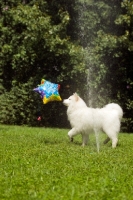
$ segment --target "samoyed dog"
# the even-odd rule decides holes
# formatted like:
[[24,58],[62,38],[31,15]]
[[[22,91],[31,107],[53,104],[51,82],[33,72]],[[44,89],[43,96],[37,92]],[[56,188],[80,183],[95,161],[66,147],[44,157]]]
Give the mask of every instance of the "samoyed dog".
[[[81,134],[82,136],[82,145],[85,146],[88,142],[88,137],[90,132],[95,132],[96,137],[96,141],[98,144],[98,136],[100,131],[104,131],[107,135],[107,139],[103,142],[106,143],[110,140],[112,141],[112,148],[114,148],[117,146],[118,138],[118,134],[120,130],[121,120],[123,115],[123,111],[121,107],[118,104],[114,103],[107,104],[105,107],[101,108],[91,108],[87,107],[86,103],[76,94],[78,93],[75,93],[67,99],[64,100],[63,103],[67,108],[67,113],[68,119],[70,122],[72,128],[68,133],[68,135],[70,139],[70,141],[73,141],[73,137],[77,135],[77,134]],[[99,148],[98,145],[97,148]]]

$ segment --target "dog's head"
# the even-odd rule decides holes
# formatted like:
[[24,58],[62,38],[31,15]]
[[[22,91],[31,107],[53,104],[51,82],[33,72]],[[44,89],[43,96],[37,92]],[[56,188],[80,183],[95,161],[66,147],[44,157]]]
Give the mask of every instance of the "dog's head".
[[63,104],[68,107],[72,104],[78,101],[79,99],[79,95],[78,97],[77,93],[75,93],[67,99],[65,99],[63,100]]

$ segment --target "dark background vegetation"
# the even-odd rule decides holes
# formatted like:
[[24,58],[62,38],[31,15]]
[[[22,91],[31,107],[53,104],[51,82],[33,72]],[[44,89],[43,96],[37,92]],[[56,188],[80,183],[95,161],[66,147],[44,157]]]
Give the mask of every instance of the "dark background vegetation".
[[[34,93],[33,90],[40,82],[42,78],[61,85],[60,94],[62,99],[66,98],[76,91],[86,101],[89,106],[98,107],[110,102],[116,102],[120,104],[124,111],[124,119],[122,123],[122,131],[133,132],[133,38],[133,1],[125,0],[102,0],[57,0],[14,0],[2,1],[0,2],[0,123],[5,124],[11,124],[35,126],[65,127],[69,126],[66,115],[66,109],[61,102],[50,102],[44,106],[38,94]],[[38,114],[42,116],[42,121],[37,121]]]

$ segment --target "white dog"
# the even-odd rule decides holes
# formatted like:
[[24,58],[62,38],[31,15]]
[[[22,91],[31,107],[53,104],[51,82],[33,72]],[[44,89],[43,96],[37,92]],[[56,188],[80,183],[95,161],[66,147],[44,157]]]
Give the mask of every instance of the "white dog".
[[[70,122],[72,128],[68,133],[68,135],[71,141],[73,141],[73,137],[78,134],[82,134],[82,144],[83,146],[88,143],[88,136],[91,131],[94,131],[96,135],[96,140],[97,138],[98,139],[98,136],[100,130],[106,133],[108,137],[107,138],[103,143],[107,143],[111,138],[112,142],[112,147],[115,148],[117,144],[118,140],[118,134],[120,130],[121,119],[123,115],[123,113],[122,109],[119,105],[114,103],[108,104],[104,107],[100,109],[101,108],[91,108],[87,107],[86,103],[75,93],[73,95],[63,101],[63,104],[67,106],[68,107],[67,112],[68,119]],[[98,144],[98,140],[97,140],[97,142]]]

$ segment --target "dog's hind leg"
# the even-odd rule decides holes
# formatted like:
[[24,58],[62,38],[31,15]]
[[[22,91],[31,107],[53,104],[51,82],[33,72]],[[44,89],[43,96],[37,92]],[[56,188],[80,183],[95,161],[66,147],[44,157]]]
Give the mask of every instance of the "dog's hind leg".
[[106,132],[106,133],[108,136],[108,137],[104,142],[104,144],[108,142],[110,139],[112,142],[112,148],[116,148],[118,141],[118,133],[116,132],[110,132],[112,131],[108,132],[110,131]]
[[[114,117],[111,121],[107,121],[109,122],[105,124],[103,128],[103,131],[107,134],[108,138],[110,138],[110,139],[112,142],[112,148],[115,148],[117,146],[118,140],[118,134],[120,130],[120,121],[118,117],[119,116],[114,116]],[[106,140],[104,141],[108,141],[108,139]]]
[[71,142],[73,142],[73,137],[78,134],[80,133],[74,128],[72,128],[68,133],[68,135],[70,139]]
[[106,144],[110,141],[110,138],[108,136],[104,141],[103,143]]
[[115,137],[116,138],[112,138],[112,148],[116,148],[118,141],[119,140]]

